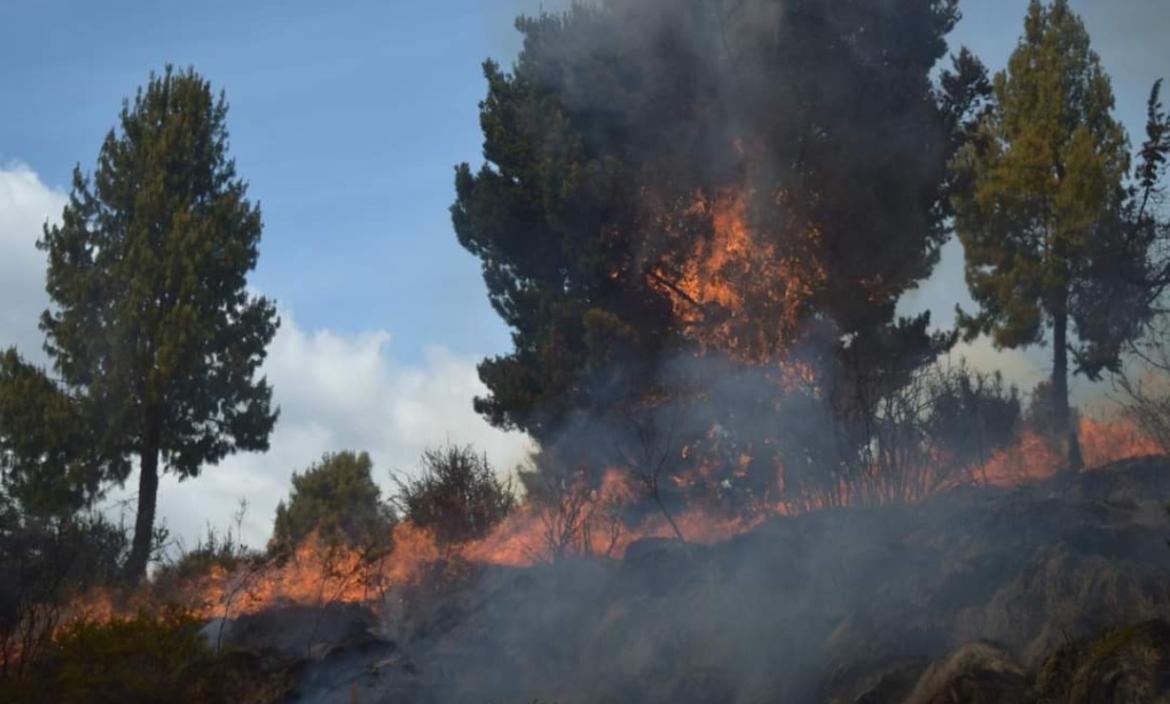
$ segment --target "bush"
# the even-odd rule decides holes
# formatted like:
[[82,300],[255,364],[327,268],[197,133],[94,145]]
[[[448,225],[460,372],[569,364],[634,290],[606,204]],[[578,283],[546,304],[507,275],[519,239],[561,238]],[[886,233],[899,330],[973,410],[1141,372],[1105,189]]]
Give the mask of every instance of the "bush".
[[499,480],[485,456],[477,455],[472,447],[449,446],[428,450],[421,457],[421,473],[417,478],[394,477],[399,489],[395,500],[405,519],[417,526],[431,530],[440,544],[449,545],[462,543],[483,537],[516,506],[516,501],[511,482]]
[[293,677],[287,668],[271,666],[245,654],[230,653],[215,657],[200,634],[201,621],[183,610],[171,608],[158,615],[141,614],[134,618],[116,619],[104,622],[80,621],[61,628],[51,647],[24,676],[0,682],[0,700],[17,704],[29,702],[136,704],[154,702],[254,702],[277,702],[290,691]]
[[1116,385],[1122,393],[1125,414],[1163,453],[1170,453],[1170,341],[1170,316],[1162,316],[1156,320],[1143,340],[1134,346],[1131,363],[1127,369],[1117,376]]
[[882,503],[920,500],[946,487],[976,479],[973,471],[987,462],[995,451],[1010,444],[1017,436],[1020,423],[1020,404],[1017,390],[1005,384],[1001,375],[979,373],[962,362],[954,367],[938,365],[916,371],[906,385],[880,398],[866,427],[857,468],[853,473],[855,497],[864,502]]
[[293,473],[292,488],[288,501],[278,504],[271,547],[276,550],[286,550],[300,544],[314,531],[324,542],[337,544],[366,545],[389,541],[395,518],[391,509],[381,501],[379,489],[371,477],[372,462],[368,453],[345,452],[328,454],[302,474]]
[[125,532],[99,515],[45,517],[22,513],[4,494],[0,492],[0,677],[19,674],[28,662],[42,651],[65,615],[65,604],[73,597],[91,588],[113,584],[121,575],[120,565],[126,552],[128,541]]
[[257,568],[265,563],[265,554],[249,549],[240,539],[247,502],[241,501],[240,508],[235,517],[235,529],[229,528],[222,533],[209,526],[206,534],[192,549],[186,549],[181,541],[177,541],[177,554],[168,555],[153,576],[152,585],[155,598],[161,601],[185,601],[191,597],[186,590],[193,585],[198,589],[198,581],[218,570],[227,573],[237,572],[244,564]]
[[175,581],[179,582],[208,575],[216,568],[230,571],[236,568],[242,560],[252,557],[252,553],[229,532],[220,535],[215,529],[209,528],[206,535],[190,550],[180,548],[179,554],[169,562],[160,566],[154,576],[154,582]]
[[935,377],[931,391],[931,407],[928,423],[928,429],[954,464],[963,467],[986,464],[993,452],[1010,444],[1018,436],[1021,419],[1021,405],[1017,388],[1006,385],[1001,373],[986,374],[968,369],[965,362],[954,369],[942,371]]

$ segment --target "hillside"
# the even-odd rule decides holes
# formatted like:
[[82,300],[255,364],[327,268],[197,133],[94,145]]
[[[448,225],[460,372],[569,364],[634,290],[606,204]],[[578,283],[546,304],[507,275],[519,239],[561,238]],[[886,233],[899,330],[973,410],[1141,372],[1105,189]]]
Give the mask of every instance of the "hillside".
[[1170,461],[1140,458],[1022,488],[962,488],[919,505],[830,511],[770,522],[727,543],[704,548],[663,540],[641,541],[619,562],[575,561],[525,568],[446,564],[413,587],[393,592],[377,616],[353,606],[312,613],[296,609],[276,610],[226,625],[226,639],[238,645],[299,656],[312,639],[297,702],[476,702],[764,702],[1039,701],[1101,701],[1100,686],[1113,693],[1107,701],[1146,701],[1170,679],[1170,627],[1152,620],[1170,618],[1170,529],[1163,504],[1170,495]]

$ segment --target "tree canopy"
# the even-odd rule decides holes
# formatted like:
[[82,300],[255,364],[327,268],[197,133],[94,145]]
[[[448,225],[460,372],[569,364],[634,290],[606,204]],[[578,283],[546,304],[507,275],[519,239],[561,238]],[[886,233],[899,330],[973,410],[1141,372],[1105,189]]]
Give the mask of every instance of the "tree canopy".
[[256,375],[278,323],[272,301],[248,293],[245,276],[256,266],[262,226],[260,209],[246,198],[247,188],[228,153],[227,104],[222,94],[214,95],[208,82],[191,70],[176,71],[168,66],[123,106],[118,127],[106,136],[92,178],[74,170],[73,189],[59,225],[47,225],[39,245],[48,255],[47,289],[54,303],[41,320],[54,370],[69,394],[81,400],[88,443],[105,462],[107,481],[124,482],[136,457],[140,476],[134,543],[127,567],[130,576],[141,576],[148,560],[160,466],[185,478],[239,450],[265,450],[278,413],[271,406],[271,387]]
[[[490,392],[475,407],[495,425],[524,429],[548,449],[584,418],[610,424],[618,414],[677,395],[664,380],[673,361],[720,355],[754,366],[774,362],[816,336],[815,367],[835,377],[841,407],[861,397],[851,390],[863,382],[882,394],[951,343],[950,336],[930,334],[928,317],[899,321],[894,310],[901,295],[930,274],[946,235],[948,164],[982,77],[971,58],[941,86],[930,79],[958,15],[954,1],[926,0],[889,3],[817,0],[610,1],[517,21],[525,46],[510,73],[489,61],[484,65],[489,93],[481,105],[485,165],[457,167],[453,220],[460,243],[481,259],[491,304],[513,331],[514,351],[482,362],[479,374]],[[724,417],[723,428],[741,425]]]
[[324,541],[352,545],[389,542],[394,515],[381,501],[380,490],[372,478],[372,461],[368,454],[345,451],[325,456],[302,473],[293,473],[291,491],[287,501],[282,501],[277,508],[271,545],[278,548],[290,548],[298,545],[314,532]]
[[102,475],[85,430],[80,402],[60,388],[42,370],[24,361],[14,348],[0,353],[0,491],[15,499],[25,515],[52,516],[69,516],[84,508],[100,493]]
[[1053,358],[1050,394],[1055,432],[1061,435],[1070,431],[1068,394],[1069,352],[1082,362],[1077,369],[1095,376],[1102,368],[1116,368],[1123,340],[1138,331],[1135,321],[1144,314],[1140,306],[1122,305],[1139,293],[1122,274],[1136,280],[1145,268],[1149,251],[1124,234],[1125,183],[1130,164],[1127,134],[1112,114],[1115,103],[1111,85],[1081,20],[1064,0],[1047,5],[1035,0],[1029,6],[1024,33],[1005,70],[994,76],[991,108],[976,129],[975,137],[956,158],[954,167],[967,187],[955,192],[956,229],[966,252],[966,279],[979,311],[959,318],[970,336],[988,332],[997,347],[1012,348],[1044,343],[1050,330]]

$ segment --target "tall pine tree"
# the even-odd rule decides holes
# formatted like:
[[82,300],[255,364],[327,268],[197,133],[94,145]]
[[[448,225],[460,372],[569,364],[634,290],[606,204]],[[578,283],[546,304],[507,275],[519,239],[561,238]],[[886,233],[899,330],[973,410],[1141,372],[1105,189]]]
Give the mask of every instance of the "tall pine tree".
[[175,71],[169,66],[122,108],[120,127],[107,135],[91,180],[75,168],[72,192],[60,225],[47,226],[39,246],[49,255],[47,289],[55,305],[43,314],[41,324],[54,368],[71,394],[81,399],[94,450],[111,470],[107,479],[121,482],[128,477],[132,457],[140,469],[135,530],[126,572],[132,580],[143,576],[150,556],[160,472],[170,471],[185,479],[238,450],[265,450],[278,413],[271,407],[271,386],[256,376],[278,324],[273,302],[247,293],[245,276],[256,266],[262,226],[259,208],[246,198],[246,186],[228,155],[227,104],[194,69]]
[[1070,459],[1076,464],[1075,429],[1071,427],[1068,394],[1070,352],[1086,360],[1085,372],[1116,364],[1115,328],[1100,324],[1098,301],[1107,300],[1102,272],[1142,269],[1147,254],[1117,238],[1125,197],[1124,181],[1130,164],[1126,132],[1112,115],[1115,96],[1083,23],[1064,0],[1049,5],[1033,0],[1027,14],[1024,33],[1005,70],[994,77],[992,106],[974,138],[955,160],[955,168],[966,187],[955,194],[956,229],[966,252],[966,278],[979,312],[959,316],[970,338],[988,332],[997,348],[1014,348],[1044,343],[1049,330],[1052,349],[1051,400],[1056,433],[1070,438]]
[[[486,165],[474,172],[467,163],[457,168],[453,222],[461,244],[481,259],[491,303],[513,331],[514,351],[482,362],[479,374],[490,392],[475,405],[493,424],[525,429],[545,447],[578,439],[581,445],[561,454],[570,462],[583,461],[611,442],[616,433],[565,432],[582,421],[629,429],[626,416],[684,393],[665,366],[712,353],[762,366],[788,353],[801,336],[823,331],[817,368],[839,370],[837,401],[852,418],[872,413],[876,397],[905,381],[909,372],[947,346],[951,337],[930,335],[928,317],[898,321],[895,310],[899,297],[929,275],[945,237],[947,165],[980,72],[971,58],[942,90],[930,80],[958,14],[951,0],[609,0],[517,22],[525,47],[510,73],[490,61],[485,68],[489,94],[480,107]],[[706,412],[728,412],[701,424],[703,433],[716,426],[738,433],[734,457],[752,455],[761,481],[775,482],[774,436],[743,442],[749,427],[775,434],[781,419],[768,420],[780,395],[775,386],[757,384],[759,414],[708,404]],[[711,295],[692,296],[696,284]]]

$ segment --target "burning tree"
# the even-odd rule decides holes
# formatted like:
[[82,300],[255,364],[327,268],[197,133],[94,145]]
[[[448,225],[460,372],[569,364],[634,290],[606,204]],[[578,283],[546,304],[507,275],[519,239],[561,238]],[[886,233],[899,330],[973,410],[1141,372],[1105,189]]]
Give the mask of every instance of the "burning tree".
[[[929,317],[896,320],[897,299],[930,273],[946,235],[948,162],[961,141],[962,125],[986,80],[971,57],[939,87],[930,78],[958,15],[953,0],[883,3],[816,0],[688,0],[684,2],[614,0],[518,21],[525,47],[511,73],[487,61],[488,96],[480,106],[486,164],[475,173],[467,163],[457,168],[453,220],[461,244],[481,259],[491,302],[513,331],[514,352],[482,362],[479,374],[490,391],[475,407],[497,426],[524,429],[542,444],[546,466],[590,465],[596,479],[607,465],[622,466],[653,425],[687,419],[678,433],[652,432],[675,442],[660,490],[682,491],[697,475],[705,488],[775,488],[779,466],[815,465],[835,478],[860,460],[879,400],[908,382],[914,371],[950,345],[954,337],[929,332]],[[799,441],[787,430],[795,407],[813,401],[832,410],[818,414],[847,429],[828,442],[822,425]],[[742,382],[736,402],[720,405],[713,397],[730,389],[710,386],[727,372]]]

